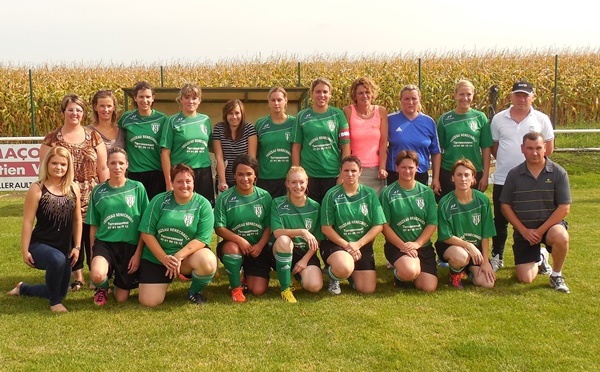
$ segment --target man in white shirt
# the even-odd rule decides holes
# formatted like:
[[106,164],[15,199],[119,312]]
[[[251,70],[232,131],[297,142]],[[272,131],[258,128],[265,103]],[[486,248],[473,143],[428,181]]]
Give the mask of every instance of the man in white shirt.
[[[493,182],[494,221],[497,235],[493,238],[493,243],[491,263],[494,270],[496,271],[503,266],[503,257],[507,234],[508,222],[502,213],[501,208],[500,197],[507,174],[513,168],[526,160],[521,150],[523,136],[529,132],[540,132],[545,139],[545,150],[546,156],[550,156],[554,149],[554,133],[552,125],[548,116],[532,107],[535,96],[535,91],[533,85],[526,81],[519,81],[514,84],[510,95],[511,105],[508,109],[501,111],[492,118],[491,125],[492,136],[494,143],[491,151],[496,160]],[[547,261],[548,254],[543,248],[539,270],[540,274],[550,275],[551,269]]]

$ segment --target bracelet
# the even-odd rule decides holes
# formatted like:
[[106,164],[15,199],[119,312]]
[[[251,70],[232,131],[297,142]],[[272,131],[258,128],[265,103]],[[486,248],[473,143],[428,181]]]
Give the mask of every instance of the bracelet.
[[74,249],[80,251],[80,247],[78,246],[76,246],[71,249]]

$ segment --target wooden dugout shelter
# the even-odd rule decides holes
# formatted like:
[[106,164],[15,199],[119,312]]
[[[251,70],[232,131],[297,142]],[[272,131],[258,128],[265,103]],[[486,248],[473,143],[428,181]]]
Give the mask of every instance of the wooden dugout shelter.
[[[257,119],[269,114],[268,101],[268,93],[271,88],[249,87],[227,87],[205,88],[201,87],[202,91],[202,101],[199,107],[198,111],[209,116],[213,126],[217,123],[222,121],[222,109],[225,103],[231,99],[238,99],[243,102],[246,112],[246,120],[255,124]],[[179,105],[176,101],[176,98],[179,94],[181,88],[155,88],[155,99],[152,107],[168,115],[172,115],[180,111]],[[308,107],[309,88],[299,87],[284,87],[287,93],[288,98],[287,113],[294,116],[302,109]],[[124,98],[124,106],[125,110],[130,110],[134,108],[133,99],[133,88],[122,88],[125,93]]]

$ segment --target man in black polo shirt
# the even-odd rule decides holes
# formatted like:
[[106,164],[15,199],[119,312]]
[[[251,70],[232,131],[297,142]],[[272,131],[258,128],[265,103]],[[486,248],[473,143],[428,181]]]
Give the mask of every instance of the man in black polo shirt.
[[571,199],[569,182],[567,174],[563,168],[546,157],[545,140],[540,132],[530,132],[524,135],[521,150],[525,157],[525,161],[509,171],[500,198],[502,211],[504,215],[514,228],[514,243],[513,248],[517,278],[521,283],[531,283],[538,274],[538,267],[537,263],[540,259],[540,244],[544,244],[551,253],[553,261],[550,286],[561,292],[569,293],[569,289],[566,284],[562,275],[562,269],[569,247],[569,235],[567,231],[567,224],[564,220],[570,209]]

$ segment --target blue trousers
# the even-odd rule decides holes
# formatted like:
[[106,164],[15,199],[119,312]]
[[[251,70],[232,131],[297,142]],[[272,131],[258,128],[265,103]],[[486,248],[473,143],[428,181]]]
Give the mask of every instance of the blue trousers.
[[67,295],[71,273],[71,267],[69,258],[63,253],[54,247],[44,244],[38,243],[30,244],[29,251],[33,258],[35,267],[38,269],[46,271],[45,277],[46,283],[42,284],[30,285],[23,283],[20,288],[20,295],[47,298],[52,306],[62,303],[63,298]]

